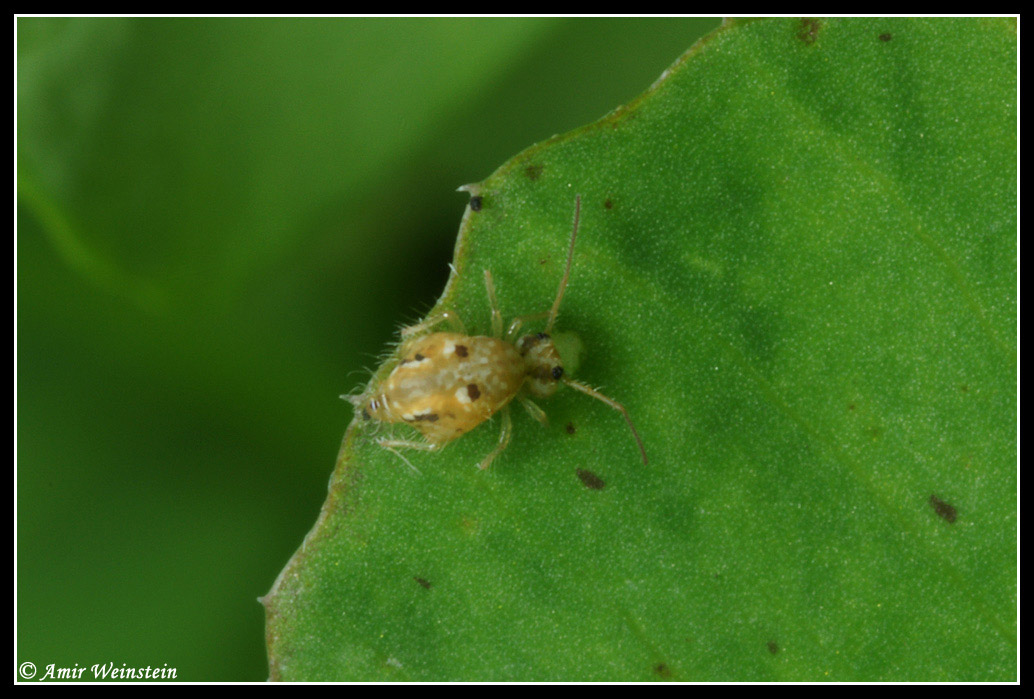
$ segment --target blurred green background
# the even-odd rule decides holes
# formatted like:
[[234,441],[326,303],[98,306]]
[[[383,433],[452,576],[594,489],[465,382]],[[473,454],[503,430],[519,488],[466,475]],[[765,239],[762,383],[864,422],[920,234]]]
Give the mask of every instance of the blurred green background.
[[336,397],[362,384],[398,325],[422,315],[441,293],[466,197],[455,188],[484,178],[511,156],[537,141],[592,121],[644,91],[691,44],[720,23],[715,19],[19,19],[17,26],[17,659],[20,664],[172,666],[184,680],[260,680],[267,677],[262,607],[257,603],[314,522],[351,409]]

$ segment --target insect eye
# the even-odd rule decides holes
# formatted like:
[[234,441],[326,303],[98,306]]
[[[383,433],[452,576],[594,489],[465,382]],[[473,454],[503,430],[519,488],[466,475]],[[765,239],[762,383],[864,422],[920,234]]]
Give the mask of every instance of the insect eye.
[[368,411],[364,408],[362,411],[362,417],[364,421],[367,421],[371,419],[371,417]]
[[536,335],[536,338],[540,340],[549,339],[550,336],[546,333],[542,332]]
[[559,380],[562,376],[564,372],[563,368],[559,366],[555,366],[552,370],[551,374],[554,380]]

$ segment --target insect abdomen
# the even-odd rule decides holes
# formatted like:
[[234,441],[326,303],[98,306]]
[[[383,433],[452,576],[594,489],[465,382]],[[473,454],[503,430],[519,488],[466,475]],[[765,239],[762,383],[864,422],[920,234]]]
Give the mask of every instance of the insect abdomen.
[[421,432],[430,442],[439,443],[450,441],[482,423],[511,400],[523,382],[524,363],[518,351],[511,345],[498,339],[482,336],[467,336],[455,333],[435,333],[416,339],[405,346],[399,365],[390,374],[383,387],[383,396],[391,418],[384,421],[406,422]]

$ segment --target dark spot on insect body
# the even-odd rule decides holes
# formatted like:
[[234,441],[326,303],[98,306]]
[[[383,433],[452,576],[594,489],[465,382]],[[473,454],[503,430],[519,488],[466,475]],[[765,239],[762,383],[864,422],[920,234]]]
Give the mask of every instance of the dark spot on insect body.
[[434,413],[425,413],[413,417],[413,421],[424,421],[433,423],[439,420],[438,414]]
[[480,397],[481,393],[476,384],[472,383],[467,386],[467,392],[469,397],[472,401],[476,400]]
[[953,524],[957,518],[957,509],[950,504],[940,499],[932,493],[928,501],[938,516],[939,516],[950,524]]
[[666,679],[671,677],[671,670],[667,664],[663,663],[659,663],[653,667],[653,671],[659,676]]
[[544,366],[539,366],[527,374],[531,377],[536,380],[544,382],[549,381],[552,377],[552,373],[548,367]]
[[536,335],[536,338],[540,340],[549,339],[550,336],[546,333],[542,332]]
[[362,417],[364,421],[367,421],[371,419],[371,417],[368,411],[364,408],[361,413]]
[[418,576],[414,576],[414,580],[425,589],[431,589],[432,585],[429,581]]
[[820,20],[812,18],[806,18],[801,20],[797,34],[797,38],[804,43],[809,45],[815,43],[821,24]]
[[552,368],[551,375],[554,380],[559,380],[563,375],[564,371],[562,367],[558,366]]
[[462,345],[456,345],[455,350],[456,355],[462,358],[466,358],[468,356],[469,352],[467,347]]
[[586,487],[593,490],[602,490],[605,486],[605,482],[597,475],[591,471],[584,469],[576,469],[576,473],[579,478]]
[[879,35],[879,40],[883,42],[888,42],[892,39],[892,35],[889,33],[883,33]]
[[424,360],[425,359],[424,355],[418,353],[414,355],[414,357],[413,361],[415,361],[419,362]]
[[576,429],[572,422],[568,422],[565,426],[565,430],[568,434],[572,435],[576,433]]
[[775,641],[771,640],[767,642],[767,647],[770,653],[774,655],[778,653],[780,649],[778,645]]
[[481,211],[482,205],[482,196],[473,196],[470,200],[469,204],[472,211],[477,212]]
[[531,180],[537,180],[541,175],[544,166],[540,165],[528,165],[524,171],[526,176]]

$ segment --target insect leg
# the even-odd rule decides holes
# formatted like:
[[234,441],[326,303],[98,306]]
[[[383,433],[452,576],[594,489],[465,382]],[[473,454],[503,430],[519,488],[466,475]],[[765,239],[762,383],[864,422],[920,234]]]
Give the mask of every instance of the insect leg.
[[548,426],[548,418],[545,412],[525,395],[519,395],[518,399],[530,415],[544,426]]
[[549,312],[538,313],[515,317],[508,328],[506,335],[506,341],[512,344],[515,340],[518,333],[521,327],[524,323],[542,319],[548,317]]
[[489,299],[491,314],[491,318],[493,333],[493,337],[498,339],[502,337],[502,318],[495,292],[493,279],[490,271],[486,269],[484,273],[487,294]]
[[629,426],[641,452],[643,463],[647,465],[647,458],[644,446],[626,409],[623,405],[586,385],[565,377],[562,380],[565,384],[583,393],[603,402],[612,408],[621,412]]
[[444,446],[440,443],[432,443],[410,440],[399,440],[383,438],[379,438],[374,441],[380,446],[386,448],[405,448],[431,452],[437,451]]
[[383,438],[376,438],[375,443],[393,453],[401,459],[412,469],[419,474],[419,471],[398,449],[406,448],[432,452],[441,449],[444,444],[405,440],[398,440]]
[[439,324],[445,322],[449,323],[456,332],[465,335],[467,334],[464,326],[456,311],[447,309],[439,313],[433,315],[421,322],[411,326],[404,327],[400,334],[403,339],[423,332],[430,329]]
[[510,441],[512,429],[512,423],[508,405],[503,407],[502,412],[502,426],[499,440],[497,446],[480,463],[478,467],[483,470],[488,468],[492,462],[508,445]]
[[420,471],[400,452],[396,449],[389,446],[381,445],[386,449],[395,455],[400,459],[412,470],[416,473],[422,475]]

